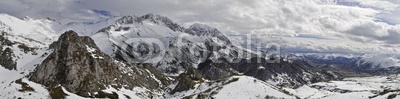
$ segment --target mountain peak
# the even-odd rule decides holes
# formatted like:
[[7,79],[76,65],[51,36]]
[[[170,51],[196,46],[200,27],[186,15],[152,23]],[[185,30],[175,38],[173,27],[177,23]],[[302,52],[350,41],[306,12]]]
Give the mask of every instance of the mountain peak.
[[67,31],[58,38],[58,41],[50,45],[51,48],[54,48],[56,46],[62,46],[63,44],[65,45],[66,43],[71,44],[77,45],[86,44],[88,46],[92,47],[96,47],[96,45],[94,41],[94,40],[89,37],[83,36],[85,37],[80,37],[75,31],[71,30],[70,30],[68,31]]
[[68,30],[70,31],[67,31],[59,37],[59,41],[63,40],[76,41],[77,39],[78,37],[79,39],[79,35],[75,32],[72,30]]
[[217,29],[205,24],[197,23],[195,23],[188,28],[190,29],[199,29],[212,30],[217,30]]
[[230,43],[230,40],[221,32],[217,29],[207,25],[198,23],[195,23],[189,27],[186,31],[188,33],[193,35],[202,36],[208,36],[215,37],[226,42],[226,43]]
[[65,32],[65,33],[60,36],[60,38],[71,37],[78,37],[78,34],[72,30],[69,30]]
[[22,18],[22,20],[27,21],[36,21],[49,22],[56,22],[56,20],[48,17],[41,19],[43,18],[36,18],[28,16],[26,16]]
[[140,17],[142,19],[149,20],[155,23],[160,24],[158,23],[163,23],[163,24],[171,29],[171,30],[176,31],[182,31],[185,29],[167,17],[159,15],[155,15],[151,13],[150,14],[144,15]]
[[2,13],[0,13],[0,23],[2,23],[9,26],[14,26],[19,24],[23,22],[22,20],[16,17],[12,16],[8,14]]
[[149,21],[156,24],[168,26],[167,27],[174,31],[182,31],[183,33],[184,28],[177,24],[167,17],[159,15],[151,14],[147,14],[139,17],[137,16],[124,16],[116,21],[118,22],[116,23],[121,24],[127,24],[140,23],[145,20]]
[[158,15],[152,14],[154,13],[151,13],[141,16],[142,18],[149,19],[157,19],[155,18],[159,19],[157,18],[162,18],[165,16]]
[[207,25],[198,23],[195,23],[189,27],[188,30],[189,33],[200,36],[212,36],[220,34],[223,34],[220,31],[215,28],[211,27]]
[[10,17],[15,18],[15,17],[5,13],[0,13],[0,17]]

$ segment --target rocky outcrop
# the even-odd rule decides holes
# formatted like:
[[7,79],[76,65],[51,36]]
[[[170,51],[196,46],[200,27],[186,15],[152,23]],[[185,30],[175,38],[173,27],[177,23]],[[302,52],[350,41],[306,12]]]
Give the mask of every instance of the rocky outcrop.
[[202,75],[204,77],[207,79],[213,80],[217,80],[229,77],[235,75],[240,75],[234,70],[230,68],[232,67],[228,64],[220,63],[221,64],[216,64],[211,60],[206,60],[198,65],[198,69],[199,71]]
[[116,61],[100,51],[94,42],[90,37],[79,37],[78,34],[73,31],[67,31],[55,42],[50,46],[54,51],[40,64],[30,76],[30,80],[46,86],[49,88],[56,88],[58,85],[73,93],[86,97],[108,97],[104,95],[96,95],[96,93],[102,93],[103,90],[111,86],[117,89],[123,87],[131,90],[134,87],[144,87],[151,90],[157,90],[169,83],[168,78],[147,64],[128,64]]
[[12,49],[7,47],[2,47],[5,46],[13,46],[11,45],[15,44],[10,41],[5,37],[3,36],[7,33],[2,32],[4,33],[1,33],[0,38],[0,56],[1,54],[0,61],[0,65],[7,69],[11,70],[15,70],[17,65],[16,61],[15,63],[12,57],[15,55],[13,55],[13,51]]
[[[1,54],[0,61],[0,65],[7,69],[11,70],[15,70],[16,68],[17,63],[15,62],[14,61],[12,57],[13,56],[13,52],[12,49],[8,48],[7,47],[4,51],[0,50],[0,56]],[[3,48],[1,47],[0,47],[1,50]]]
[[203,77],[202,76],[199,72],[199,71],[193,68],[192,69],[188,69],[185,73],[180,74],[178,78],[178,84],[176,86],[170,93],[173,94],[176,92],[186,91],[194,88],[195,85],[199,83],[203,83],[204,81]]

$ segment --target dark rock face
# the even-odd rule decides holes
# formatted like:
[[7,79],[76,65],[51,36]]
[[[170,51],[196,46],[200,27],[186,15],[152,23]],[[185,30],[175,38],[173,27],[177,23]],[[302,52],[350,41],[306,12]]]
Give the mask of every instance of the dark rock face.
[[252,76],[258,79],[263,80],[270,80],[278,82],[280,85],[285,86],[297,86],[305,84],[318,82],[323,81],[327,81],[335,79],[340,79],[339,77],[335,77],[334,74],[326,73],[328,72],[323,69],[318,67],[306,61],[302,60],[298,60],[284,61],[282,58],[279,63],[270,63],[263,59],[261,62],[257,62],[257,58],[251,58],[249,63],[248,61],[250,60],[244,60],[238,63],[234,64],[233,65],[233,69],[237,70],[245,75]]
[[207,60],[197,66],[199,71],[202,75],[204,77],[207,79],[216,80],[232,76],[233,75],[239,75],[236,71],[230,68],[232,67],[228,64],[222,64],[224,63],[219,64],[216,64],[211,60]]
[[1,54],[0,61],[0,65],[7,69],[11,70],[15,70],[17,65],[17,64],[18,63],[14,62],[13,58],[12,58],[14,54],[13,55],[13,50],[9,48],[5,48],[4,50],[3,46],[11,46],[15,43],[13,43],[3,36],[6,34],[4,33],[5,32],[1,33],[0,38],[0,56]]
[[0,61],[0,65],[7,69],[11,70],[15,70],[16,68],[17,63],[12,59],[13,53],[12,49],[8,48],[7,48],[3,51],[1,50],[2,48],[0,45],[0,56],[1,54]]
[[178,84],[171,92],[171,94],[174,94],[176,92],[186,91],[190,89],[193,89],[195,84],[204,82],[202,75],[199,72],[199,71],[193,68],[192,69],[188,69],[185,73],[180,74],[178,78]]
[[319,67],[314,66],[306,61],[298,60],[294,60],[290,62],[281,60],[279,63],[271,63],[264,59],[259,60],[258,62],[257,58],[252,58],[248,60],[244,59],[236,63],[234,63],[221,59],[217,62],[213,61],[206,61],[200,64],[198,69],[201,71],[202,75],[209,79],[220,79],[234,75],[238,75],[239,74],[233,71],[236,71],[244,75],[251,76],[263,81],[270,80],[277,82],[277,84],[281,86],[294,87],[299,86],[304,84],[313,83],[321,81],[327,81],[335,79],[342,79],[338,76],[336,78],[334,74],[327,73],[329,72]]
[[50,45],[54,50],[35,70],[31,75],[30,80],[31,80],[51,88],[54,88],[60,85],[64,87],[69,91],[76,94],[87,97],[97,97],[92,93],[96,92],[100,92],[110,85],[117,88],[126,87],[126,88],[143,87],[156,90],[160,88],[169,82],[165,76],[147,64],[127,64],[116,61],[101,52],[90,37],[79,37],[74,31],[68,31],[59,37],[57,42]]
[[5,37],[3,37],[7,34],[4,32],[2,32],[0,36],[0,45],[3,46],[10,46],[14,44],[14,43],[9,40]]
[[[133,16],[125,16],[118,20],[117,19],[117,23],[122,24],[127,24],[140,23],[144,20],[148,20],[154,23],[158,24],[162,24],[174,31],[184,31],[184,27],[182,27],[168,18],[164,16],[157,15],[151,14],[147,14],[139,17]],[[123,27],[122,29],[124,29]],[[126,27],[125,29],[127,29]]]

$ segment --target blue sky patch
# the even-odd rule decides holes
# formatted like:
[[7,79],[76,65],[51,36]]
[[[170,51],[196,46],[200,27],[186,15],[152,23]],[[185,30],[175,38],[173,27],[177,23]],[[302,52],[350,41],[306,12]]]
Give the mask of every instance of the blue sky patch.
[[103,16],[111,16],[111,13],[109,11],[101,10],[92,9],[92,11]]

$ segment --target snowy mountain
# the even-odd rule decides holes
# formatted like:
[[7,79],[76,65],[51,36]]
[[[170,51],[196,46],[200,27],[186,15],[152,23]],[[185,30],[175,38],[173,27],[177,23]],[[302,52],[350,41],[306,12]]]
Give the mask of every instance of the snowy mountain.
[[294,56],[298,58],[301,58],[306,59],[314,63],[319,64],[322,66],[329,67],[343,68],[349,70],[356,71],[362,73],[366,73],[374,75],[379,75],[396,74],[400,73],[400,63],[399,56],[395,54],[341,54],[339,53],[335,54],[313,53],[298,53],[293,55]]
[[[238,98],[306,98],[310,96],[318,98],[346,94],[357,94],[352,92],[359,92],[349,88],[350,92],[337,92],[345,89],[330,90],[331,86],[316,86],[320,84],[339,83],[347,81],[328,81],[335,80],[341,80],[345,77],[354,76],[352,73],[360,72],[352,68],[345,68],[349,63],[369,64],[383,68],[390,68],[389,64],[397,67],[396,58],[386,58],[390,56],[374,56],[346,57],[345,60],[350,59],[354,60],[333,62],[341,57],[321,57],[317,55],[297,55],[285,54],[277,55],[267,51],[261,53],[235,46],[229,38],[217,29],[203,24],[194,24],[187,28],[181,26],[164,16],[149,14],[142,16],[130,16],[114,17],[94,22],[74,22],[66,24],[62,24],[50,19],[41,19],[27,18],[21,19],[5,14],[0,14],[0,49],[0,64],[1,82],[0,87],[5,89],[0,92],[0,97],[9,98],[128,98]],[[380,93],[385,90],[375,90],[365,94],[374,98],[383,97]],[[302,88],[311,89],[321,97],[299,92]],[[391,89],[390,95],[396,93],[395,89]],[[368,68],[368,70],[375,71],[381,70]],[[380,71],[386,74],[395,72]],[[326,65],[339,65],[331,67]]]

